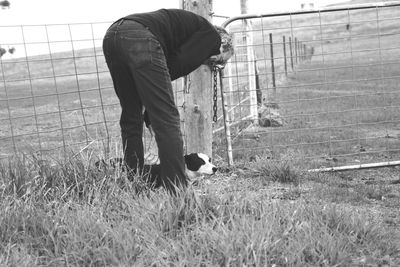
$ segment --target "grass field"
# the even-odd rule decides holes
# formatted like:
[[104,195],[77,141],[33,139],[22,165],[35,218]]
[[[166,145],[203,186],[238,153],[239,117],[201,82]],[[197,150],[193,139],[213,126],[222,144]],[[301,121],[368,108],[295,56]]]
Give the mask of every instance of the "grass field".
[[254,162],[231,169],[224,168],[215,176],[208,178],[174,198],[161,191],[147,191],[140,182],[128,182],[124,174],[117,170],[98,170],[93,168],[93,160],[90,155],[82,153],[77,157],[52,165],[48,162],[36,160],[31,157],[19,158],[0,166],[0,266],[399,266],[400,260],[399,168],[395,168],[335,174],[311,174],[303,171],[290,153],[277,164],[265,158],[259,158]]
[[[202,180],[174,198],[162,190],[151,191],[144,186],[139,177],[131,183],[120,169],[95,169],[94,164],[98,157],[121,155],[118,123],[119,109],[103,59],[94,57],[94,49],[75,51],[74,59],[70,53],[33,57],[28,61],[1,61],[0,104],[0,157],[9,156],[15,149],[25,153],[0,160],[0,266],[383,266],[400,266],[400,167],[343,172],[313,173],[306,170],[315,167],[399,159],[399,96],[398,92],[400,48],[398,44],[398,9],[380,13],[386,20],[381,21],[384,31],[377,36],[371,24],[360,20],[374,20],[375,12],[354,12],[353,35],[342,34],[349,17],[345,12],[322,18],[326,26],[323,38],[318,38],[319,19],[305,16],[295,20],[295,35],[316,49],[311,60],[300,62],[286,77],[283,72],[282,56],[279,41],[275,51],[278,80],[276,99],[284,126],[275,128],[259,128],[255,131],[244,131],[245,123],[233,131],[235,167],[226,166],[223,138],[214,141],[214,163],[221,168],[217,174]],[[263,60],[259,66],[263,95],[268,101],[272,92],[269,50],[267,45],[256,53]],[[265,35],[258,35],[256,42],[261,42],[271,30],[276,37],[291,31],[287,17],[264,22]],[[239,75],[235,82],[239,99],[249,94],[242,89],[247,81]],[[59,156],[58,150],[73,143],[71,154]],[[101,144],[107,133],[111,135],[110,148]],[[51,150],[42,158],[34,152],[39,148]],[[248,104],[244,103],[236,117],[248,110]],[[177,92],[177,105],[182,106],[182,92]],[[315,25],[315,30],[299,26]]]

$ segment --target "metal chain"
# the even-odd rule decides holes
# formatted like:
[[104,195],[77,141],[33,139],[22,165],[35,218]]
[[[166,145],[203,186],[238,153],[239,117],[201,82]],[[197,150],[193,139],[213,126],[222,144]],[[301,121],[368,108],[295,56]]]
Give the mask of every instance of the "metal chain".
[[214,88],[213,97],[213,121],[216,122],[217,122],[217,93],[218,91],[217,78],[219,70],[219,68],[218,66],[214,66],[213,69],[213,90]]

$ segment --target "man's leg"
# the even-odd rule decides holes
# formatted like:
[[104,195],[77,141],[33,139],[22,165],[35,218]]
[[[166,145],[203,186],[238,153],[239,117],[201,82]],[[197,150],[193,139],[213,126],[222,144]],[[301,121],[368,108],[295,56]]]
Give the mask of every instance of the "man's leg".
[[137,168],[142,169],[144,162],[144,157],[142,136],[143,130],[142,105],[141,101],[136,89],[135,84],[128,66],[127,66],[121,62],[119,62],[117,58],[107,58],[107,62],[112,78],[115,90],[120,102],[122,110],[120,120],[121,134],[122,138],[125,162],[131,170],[136,170]]
[[[139,96],[149,115],[151,124],[153,128],[158,147],[161,171],[160,176],[161,181],[169,191],[175,192],[174,186],[187,187],[187,178],[185,172],[185,166],[183,154],[183,142],[180,127],[180,119],[178,110],[174,102],[172,86],[164,54],[159,43],[151,39],[149,45],[151,49],[151,63],[145,64],[139,67],[131,66],[132,73]],[[130,56],[134,57],[136,55],[132,54]]]

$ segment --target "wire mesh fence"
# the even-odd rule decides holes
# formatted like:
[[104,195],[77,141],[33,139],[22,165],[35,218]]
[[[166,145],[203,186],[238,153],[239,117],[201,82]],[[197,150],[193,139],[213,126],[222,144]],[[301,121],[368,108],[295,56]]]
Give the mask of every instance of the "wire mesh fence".
[[1,46],[13,46],[16,52],[12,55],[2,57],[0,64],[1,69],[0,100],[1,121],[2,127],[0,138],[2,145],[1,156],[4,157],[16,152],[41,152],[70,149],[70,145],[84,146],[89,144],[95,138],[101,139],[112,134],[110,124],[116,120],[116,110],[118,106],[112,94],[112,88],[101,51],[100,41],[106,24],[83,24],[16,26],[0,27],[2,36],[7,36],[7,43],[2,42]]
[[[47,155],[58,153],[75,153],[87,148],[97,149],[99,153],[121,152],[119,136],[119,124],[120,107],[113,88],[112,81],[102,51],[102,40],[106,30],[111,23],[99,23],[43,25],[0,26],[0,46],[14,48],[13,54],[5,53],[0,59],[0,125],[0,141],[1,145],[0,158],[4,158],[19,153]],[[153,139],[146,130],[145,137],[146,147],[150,148],[148,152],[156,153]]]
[[[387,162],[399,159],[400,141],[400,97],[398,84],[400,80],[400,46],[398,41],[400,34],[400,4],[389,4],[382,6],[347,7],[325,10],[237,17],[223,23],[235,35],[236,53],[223,71],[221,83],[223,94],[218,97],[218,120],[213,126],[214,137],[213,148],[214,157],[224,158],[229,155],[228,161],[251,160],[259,155],[277,159],[281,154],[292,153],[305,159],[310,168],[374,162]],[[119,125],[120,108],[101,49],[102,39],[107,28],[111,23],[100,23],[46,25],[0,26],[0,46],[15,49],[13,54],[7,53],[0,57],[0,159],[21,152],[47,154],[81,151],[88,147],[98,149],[99,153],[120,152]],[[175,99],[184,124],[185,80],[174,81]],[[146,131],[144,136],[148,154],[153,156],[157,154],[154,138]]]
[[248,160],[261,155],[274,158],[289,152],[307,160],[310,168],[399,160],[400,142],[400,94],[398,85],[400,80],[400,46],[398,40],[400,36],[400,5],[395,3],[383,5],[357,6],[291,13],[270,14],[253,16],[242,16],[230,19],[223,24],[234,34],[236,42],[236,54],[224,71],[223,87],[229,132],[224,142],[229,144],[220,144],[220,153],[228,153],[232,160]]

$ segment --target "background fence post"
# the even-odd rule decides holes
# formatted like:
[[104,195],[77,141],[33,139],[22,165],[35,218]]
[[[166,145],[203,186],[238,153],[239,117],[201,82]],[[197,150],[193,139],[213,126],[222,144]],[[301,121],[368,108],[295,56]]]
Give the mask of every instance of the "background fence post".
[[233,91],[234,93],[233,80],[233,75],[232,66],[231,64],[227,64],[225,68],[226,70],[227,68],[228,76],[228,95],[225,100],[229,110],[227,114],[228,118],[232,121],[235,120],[235,111],[233,108],[231,111],[231,108],[234,104]]
[[299,44],[300,45],[299,50],[300,48],[300,62],[304,61],[304,57],[303,44],[301,41]]
[[299,62],[301,63],[303,60],[303,44],[302,42],[298,42],[299,48]]
[[[256,72],[254,66],[255,58],[253,36],[253,29],[251,23],[248,23],[247,20],[243,20],[243,25],[245,29],[245,35],[247,60],[247,64],[248,78],[249,86],[248,91],[249,89],[250,105],[250,111],[251,119],[254,124],[258,125],[258,109],[257,100],[256,77]],[[241,13],[246,15],[247,11],[247,0],[241,0]]]
[[298,41],[296,36],[295,38],[295,57],[296,65],[298,62]]
[[291,63],[291,67],[292,71],[294,70],[293,55],[292,39],[290,36],[289,39],[290,53]]
[[225,102],[226,96],[224,89],[223,82],[224,71],[221,69],[219,69],[220,79],[221,102],[222,103],[223,119],[226,138],[226,144],[227,154],[228,166],[232,166],[233,164],[233,158],[232,143],[230,127],[231,120],[230,120],[228,112],[228,108]]
[[257,62],[256,60],[254,61],[255,77],[256,90],[257,102],[258,106],[262,106],[263,102],[262,99],[262,95],[260,83],[259,76],[259,72],[257,64]]
[[[185,139],[186,153],[201,152],[212,156],[212,77],[210,67],[203,65],[190,74],[190,87],[187,94],[185,94],[184,117],[185,122],[184,125]],[[212,0],[187,0],[182,4],[184,9],[190,11],[202,16],[211,22]]]
[[285,74],[287,77],[288,72],[287,74],[287,63],[286,48],[285,36],[283,36],[283,48],[284,60],[284,64]]
[[272,82],[273,88],[272,97],[271,101],[268,102],[272,103],[275,103],[276,97],[276,83],[275,70],[274,55],[273,44],[273,40],[272,33],[269,34],[270,48],[271,64],[272,78]]

